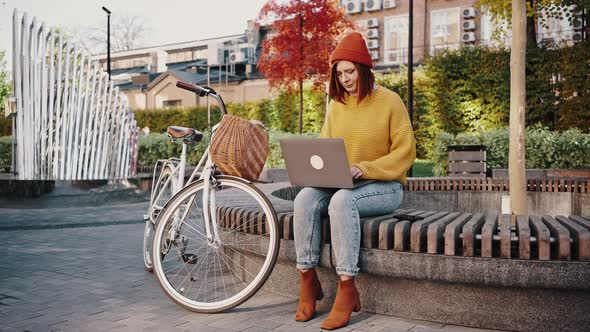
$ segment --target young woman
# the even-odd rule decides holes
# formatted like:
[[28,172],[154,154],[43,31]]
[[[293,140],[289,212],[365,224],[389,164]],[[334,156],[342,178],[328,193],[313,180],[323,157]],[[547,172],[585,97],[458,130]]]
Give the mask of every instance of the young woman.
[[320,225],[322,215],[329,214],[331,230],[331,239],[337,262],[336,271],[340,277],[335,301],[331,311],[321,327],[330,330],[348,325],[352,311],[361,310],[359,295],[354,283],[354,277],[359,273],[358,262],[360,247],[360,217],[391,213],[400,206],[403,194],[402,185],[406,179],[406,173],[415,159],[415,143],[411,123],[403,102],[396,93],[374,84],[371,59],[364,40],[359,33],[353,32],[345,37],[337,46],[331,56],[330,95],[327,118],[320,135],[325,138],[343,138],[350,167],[351,177],[378,180],[353,189],[339,189],[306,187],[297,196],[294,203],[294,235],[297,257],[297,267],[300,271],[300,300],[296,316],[297,321],[308,321],[314,317],[316,302],[324,296],[315,270],[320,258]]

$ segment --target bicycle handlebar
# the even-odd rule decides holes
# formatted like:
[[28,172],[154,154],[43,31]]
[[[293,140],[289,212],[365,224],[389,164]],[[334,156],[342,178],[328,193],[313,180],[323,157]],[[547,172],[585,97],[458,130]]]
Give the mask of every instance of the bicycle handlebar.
[[183,89],[196,93],[200,97],[211,96],[217,100],[223,115],[227,113],[224,103],[220,96],[211,88],[207,87],[202,87],[196,84],[188,83],[181,81],[177,81],[176,86]]

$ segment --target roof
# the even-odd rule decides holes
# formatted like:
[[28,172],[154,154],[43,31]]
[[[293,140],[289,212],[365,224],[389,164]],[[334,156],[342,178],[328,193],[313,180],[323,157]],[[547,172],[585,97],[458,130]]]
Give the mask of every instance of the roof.
[[177,70],[186,70],[187,68],[199,66],[206,66],[207,64],[207,60],[205,59],[199,59],[197,60],[193,60],[181,62],[172,63],[168,63],[166,64],[168,69]]
[[120,69],[116,69],[111,71],[111,75],[114,76],[122,74],[141,74],[150,73],[150,71],[145,67],[147,66],[138,66],[136,67],[126,68]]
[[[126,51],[111,52],[111,58],[124,57],[129,56],[149,53],[154,51],[161,50],[165,51],[182,49],[187,48],[192,48],[206,46],[212,42],[223,42],[244,37],[246,35],[243,33],[241,34],[231,35],[220,37],[198,40],[162,45],[157,46],[140,48],[132,50]],[[96,54],[92,56],[92,60],[99,60],[108,58],[106,53],[102,53],[100,54]]]
[[[133,82],[129,82],[127,83],[120,84],[116,85],[114,85],[120,89],[118,90],[132,90],[136,89],[138,90],[142,88],[142,87],[146,87],[146,85],[142,85],[131,83]],[[162,74],[160,73],[149,73],[149,81],[148,85],[159,76]]]

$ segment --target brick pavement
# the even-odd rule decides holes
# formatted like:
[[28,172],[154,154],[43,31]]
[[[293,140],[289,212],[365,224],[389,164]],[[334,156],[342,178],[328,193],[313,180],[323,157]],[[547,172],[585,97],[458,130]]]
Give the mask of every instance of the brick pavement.
[[[330,308],[320,304],[318,317],[304,324],[293,320],[297,303],[296,299],[277,295],[266,291],[260,292],[240,307],[221,314],[200,314],[189,312],[172,303],[160,289],[153,275],[144,271],[141,252],[143,224],[109,225],[108,221],[139,220],[146,206],[145,202],[120,203],[116,205],[102,206],[68,207],[32,210],[0,209],[0,225],[18,225],[18,222],[41,227],[26,227],[20,230],[0,229],[0,331],[249,331],[318,331]],[[354,315],[350,325],[341,331],[485,331],[481,330],[361,312]],[[44,229],[60,225],[61,229]]]

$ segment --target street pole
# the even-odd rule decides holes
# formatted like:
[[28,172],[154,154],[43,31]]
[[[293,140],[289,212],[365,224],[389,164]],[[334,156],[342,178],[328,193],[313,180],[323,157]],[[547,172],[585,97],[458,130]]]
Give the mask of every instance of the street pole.
[[[407,106],[412,127],[413,127],[413,21],[414,15],[413,11],[414,7],[413,4],[413,0],[409,0],[409,24],[408,47],[408,74],[408,87],[407,94],[408,92]],[[413,177],[413,167],[411,167],[409,171],[409,177]]]
[[103,5],[102,9],[107,13],[107,70],[109,78],[110,81],[111,79],[111,64],[110,43],[110,17],[111,11],[105,7]]

